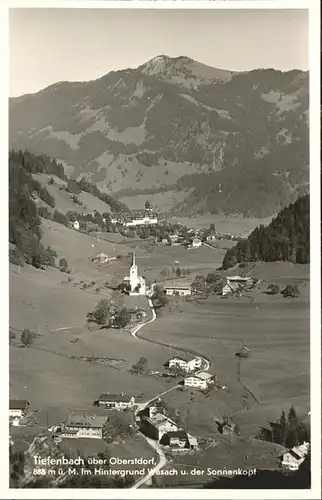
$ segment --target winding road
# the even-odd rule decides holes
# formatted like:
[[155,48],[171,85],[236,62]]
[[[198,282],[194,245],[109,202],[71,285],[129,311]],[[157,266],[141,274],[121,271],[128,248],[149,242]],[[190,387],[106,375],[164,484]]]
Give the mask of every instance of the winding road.
[[[142,435],[147,442],[158,454],[159,460],[156,466],[148,472],[148,474],[133,484],[130,488],[136,489],[149,482],[156,473],[166,465],[167,461],[161,447],[157,441],[153,440],[142,434]],[[144,338],[137,335],[138,332],[145,326],[155,321],[156,319],[156,312],[151,297],[147,297],[148,304],[152,313],[152,317],[150,320],[140,324],[131,331],[131,335],[138,340],[148,342],[167,347],[170,347],[170,344]],[[139,404],[136,410],[136,414],[152,402],[180,386],[177,384],[169,389],[157,395],[148,401],[144,403]],[[198,353],[185,348],[177,347],[177,349],[191,354],[200,356],[204,362],[203,370],[209,370],[210,366],[210,361],[205,358]],[[172,348],[176,347],[171,345]]]

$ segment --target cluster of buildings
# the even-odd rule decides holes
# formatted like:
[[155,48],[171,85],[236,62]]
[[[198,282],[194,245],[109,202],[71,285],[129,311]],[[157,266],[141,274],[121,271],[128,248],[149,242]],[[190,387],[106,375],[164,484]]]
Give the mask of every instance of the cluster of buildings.
[[201,357],[194,357],[186,355],[181,356],[175,356],[171,358],[168,363],[169,370],[179,370],[186,373],[190,375],[184,379],[183,383],[185,387],[202,390],[206,390],[212,386],[217,380],[217,376],[211,374],[206,371],[201,370],[202,363],[203,361]]
[[233,276],[231,277],[226,277],[226,282],[222,290],[222,296],[226,296],[240,293],[243,291],[248,291],[252,290],[258,281],[257,279],[250,277]]
[[132,216],[125,216],[121,214],[114,214],[111,219],[111,224],[119,224],[126,227],[133,227],[150,225],[154,225],[158,223],[158,216],[155,211],[151,208],[143,210],[136,210],[132,212]]
[[95,256],[90,258],[90,261],[94,263],[98,263],[102,264],[103,263],[107,263],[112,261],[116,261],[118,259],[115,257],[107,257],[109,256],[102,252],[101,252]]
[[161,445],[168,446],[173,449],[182,450],[198,450],[198,444],[197,439],[188,433],[171,419],[163,413],[155,406],[150,406],[138,413],[137,420],[140,424],[140,429],[143,434],[159,442]]

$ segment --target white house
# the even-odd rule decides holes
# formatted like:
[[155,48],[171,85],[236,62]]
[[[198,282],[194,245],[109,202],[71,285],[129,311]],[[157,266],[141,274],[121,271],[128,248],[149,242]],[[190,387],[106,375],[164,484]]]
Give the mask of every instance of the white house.
[[197,248],[201,246],[202,245],[202,241],[198,238],[194,238],[192,242],[192,248]]
[[77,220],[73,222],[73,225],[74,229],[79,230],[80,228],[79,220],[78,222]]
[[75,414],[69,416],[66,422],[62,427],[61,437],[72,438],[85,438],[102,439],[103,435],[103,429],[107,421],[108,420],[106,416],[88,415],[79,415]]
[[163,287],[166,293],[166,295],[172,296],[173,295],[184,296],[188,296],[192,294],[192,285],[191,281],[183,280],[168,280],[163,283]]
[[29,401],[25,400],[10,400],[9,403],[9,417],[17,419],[21,419],[24,415],[26,411],[28,406],[30,405]]
[[280,458],[280,464],[282,468],[292,471],[298,470],[300,465],[304,462],[305,459],[308,454],[310,447],[310,445],[307,441],[302,444],[294,447],[283,454]]
[[124,281],[129,283],[130,287],[130,295],[146,295],[146,280],[142,277],[140,276],[138,272],[138,268],[135,261],[135,256],[134,251],[132,255],[132,260],[130,270],[130,276],[124,277]]
[[202,362],[202,358],[199,357],[193,358],[186,356],[176,356],[170,359],[168,364],[170,369],[172,368],[175,369],[180,369],[187,372],[193,371],[201,367]]
[[103,406],[108,409],[123,410],[132,409],[135,403],[135,398],[126,394],[122,393],[118,394],[113,394],[107,393],[109,394],[101,394],[98,400],[94,404],[97,406]]
[[213,384],[215,380],[215,376],[212,375],[206,372],[199,372],[187,377],[184,381],[184,386],[203,390],[208,388],[209,387]]
[[92,263],[93,262],[100,263],[107,263],[109,260],[108,255],[106,255],[106,254],[102,252],[100,253],[94,257],[91,258]]

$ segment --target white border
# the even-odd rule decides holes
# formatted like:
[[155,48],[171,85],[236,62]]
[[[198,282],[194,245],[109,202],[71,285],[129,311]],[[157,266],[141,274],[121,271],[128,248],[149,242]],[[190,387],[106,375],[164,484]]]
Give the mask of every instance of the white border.
[[7,189],[8,177],[7,173],[8,137],[8,76],[4,78],[3,71],[0,79],[1,119],[0,149],[2,162],[1,181],[1,231],[2,239],[0,264],[3,268],[1,275],[1,317],[2,321],[1,338],[4,347],[1,351],[2,391],[0,419],[1,423],[0,429],[2,440],[0,463],[0,498],[30,499],[79,498],[97,499],[111,497],[116,499],[135,498],[198,498],[257,499],[264,498],[268,500],[285,498],[296,499],[320,499],[321,487],[321,319],[321,301],[320,276],[321,262],[320,247],[320,78],[320,4],[318,0],[306,0],[236,1],[232,0],[220,1],[165,0],[117,1],[110,0],[104,1],[48,0],[36,1],[8,0],[6,6],[0,5],[0,54],[4,69],[8,68],[8,8],[92,8],[161,9],[270,9],[309,9],[310,99],[310,162],[311,222],[311,284],[311,403],[312,453],[312,486],[310,490],[206,490],[170,489],[60,489],[8,489],[9,476],[8,459],[8,415],[7,402],[9,398],[8,339],[8,249],[7,218],[8,196]]

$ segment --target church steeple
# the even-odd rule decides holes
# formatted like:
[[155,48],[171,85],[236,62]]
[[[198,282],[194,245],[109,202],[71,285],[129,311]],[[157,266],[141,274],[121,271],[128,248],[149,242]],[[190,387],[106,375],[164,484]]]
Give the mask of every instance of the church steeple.
[[135,254],[133,251],[132,256],[132,258],[131,267],[135,267],[136,266],[135,259]]

